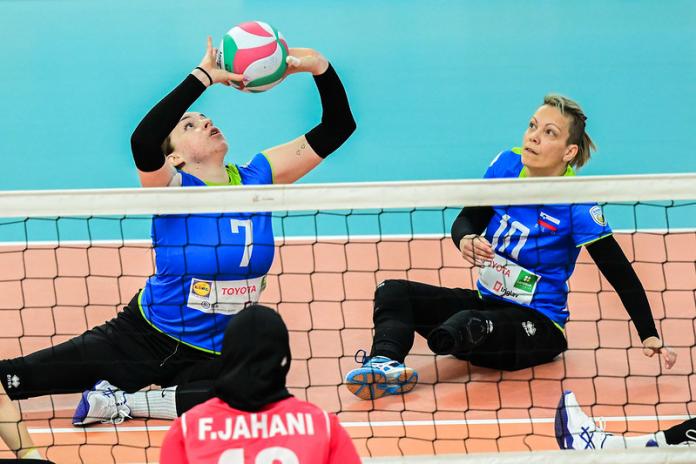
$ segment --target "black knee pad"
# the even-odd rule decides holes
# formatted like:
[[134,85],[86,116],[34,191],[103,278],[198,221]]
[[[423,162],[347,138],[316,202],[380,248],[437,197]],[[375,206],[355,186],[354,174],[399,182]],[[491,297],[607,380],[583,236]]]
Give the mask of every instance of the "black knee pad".
[[467,310],[456,313],[438,327],[432,330],[427,338],[429,348],[437,355],[467,353],[482,343],[493,330],[493,326],[491,321],[484,317],[482,313],[474,310]]

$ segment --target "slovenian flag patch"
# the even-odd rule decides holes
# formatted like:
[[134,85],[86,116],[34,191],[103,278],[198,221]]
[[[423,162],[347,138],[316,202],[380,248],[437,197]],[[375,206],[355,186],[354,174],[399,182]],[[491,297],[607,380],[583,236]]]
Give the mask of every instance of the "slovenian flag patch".
[[555,232],[560,224],[560,220],[549,215],[543,212],[540,212],[540,216],[538,220],[538,225]]

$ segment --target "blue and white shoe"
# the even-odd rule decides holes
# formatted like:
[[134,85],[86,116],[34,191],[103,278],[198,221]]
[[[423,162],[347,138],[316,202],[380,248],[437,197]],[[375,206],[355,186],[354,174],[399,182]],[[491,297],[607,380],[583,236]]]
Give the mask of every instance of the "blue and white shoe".
[[91,389],[83,392],[81,399],[76,409],[71,423],[76,426],[82,426],[97,423],[107,423],[120,424],[127,418],[131,418],[130,413],[130,408],[126,403],[125,393],[105,380],[101,380]]
[[[383,356],[377,356],[367,359],[365,351],[361,350],[355,355],[356,362],[362,362],[362,367],[351,370],[346,376],[345,381],[348,389],[355,395],[364,400],[377,399],[387,395],[394,395],[407,393],[414,388],[418,380],[418,374],[414,369],[407,367],[402,363],[395,361]],[[357,357],[362,353],[362,361]]]
[[558,444],[561,449],[599,449],[603,448],[604,443],[611,434],[607,433],[582,411],[573,392],[569,391],[565,391],[562,395],[556,411],[555,422],[555,433]]

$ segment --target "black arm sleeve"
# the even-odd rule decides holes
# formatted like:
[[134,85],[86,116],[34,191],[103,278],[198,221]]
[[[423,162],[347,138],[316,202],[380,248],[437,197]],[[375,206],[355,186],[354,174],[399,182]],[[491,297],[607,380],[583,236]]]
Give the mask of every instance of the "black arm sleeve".
[[590,255],[597,265],[603,275],[617,292],[621,300],[636,328],[641,340],[653,336],[658,337],[658,335],[645,291],[633,268],[613,236],[608,236],[586,246]]
[[307,141],[312,148],[321,158],[325,158],[343,144],[356,129],[356,124],[350,109],[345,89],[331,64],[322,75],[313,76],[320,95],[323,112],[321,122],[306,134]]
[[157,170],[165,164],[165,158],[161,148],[162,144],[186,111],[203,92],[207,88],[194,75],[188,75],[185,80],[165,97],[144,117],[131,136],[131,147],[136,166],[142,172],[152,172]]
[[466,235],[475,234],[481,234],[485,229],[493,215],[493,208],[489,206],[482,207],[464,207],[453,223],[451,229],[451,237],[456,247],[459,248],[461,239]]

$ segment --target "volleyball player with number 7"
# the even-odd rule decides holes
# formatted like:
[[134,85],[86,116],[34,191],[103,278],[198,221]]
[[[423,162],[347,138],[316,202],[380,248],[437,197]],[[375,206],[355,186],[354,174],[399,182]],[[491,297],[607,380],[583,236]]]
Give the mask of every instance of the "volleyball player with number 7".
[[[152,237],[157,271],[116,318],[63,343],[20,358],[0,361],[0,376],[12,400],[51,394],[84,392],[72,419],[75,426],[108,421],[118,423],[129,417],[172,418],[212,397],[211,383],[216,373],[210,363],[218,358],[226,326],[242,308],[257,302],[275,254],[271,213],[210,213],[203,214],[173,214],[153,216]],[[257,153],[245,166],[225,163],[229,143],[207,115],[186,110],[213,84],[233,85],[258,91],[261,83],[218,67],[218,56],[210,38],[200,64],[144,117],[131,137],[133,155],[142,186],[200,188],[209,185],[249,185],[294,183],[345,142],[356,127],[341,80],[325,57],[313,49],[289,49],[276,30],[263,23],[246,23],[240,34],[256,34],[255,43],[266,42],[265,51],[274,50],[284,72],[271,77],[277,81],[292,73],[311,73],[318,89],[323,110],[321,122],[311,130],[289,142]],[[165,387],[161,390],[137,391],[153,384]],[[239,121],[242,126],[264,121]]]
[[[375,293],[374,316],[375,332],[370,356],[363,359],[363,365],[347,374],[346,383],[351,392],[365,400],[410,391],[417,383],[417,373],[403,362],[414,343],[414,331],[427,338],[428,346],[437,354],[448,354],[483,367],[506,370],[517,370],[549,362],[566,349],[565,324],[569,316],[567,306],[568,280],[573,272],[581,247],[585,247],[601,272],[617,292],[637,330],[646,356],[661,355],[668,370],[676,361],[676,353],[661,343],[645,292],[635,272],[615,239],[599,204],[532,205],[471,207],[464,208],[452,225],[452,239],[466,261],[481,268],[476,289],[446,288],[403,280],[388,280],[379,285]],[[533,115],[524,134],[522,147],[502,152],[491,163],[485,174],[486,178],[570,176],[587,162],[594,145],[585,129],[586,117],[577,103],[563,96],[549,94]]]

